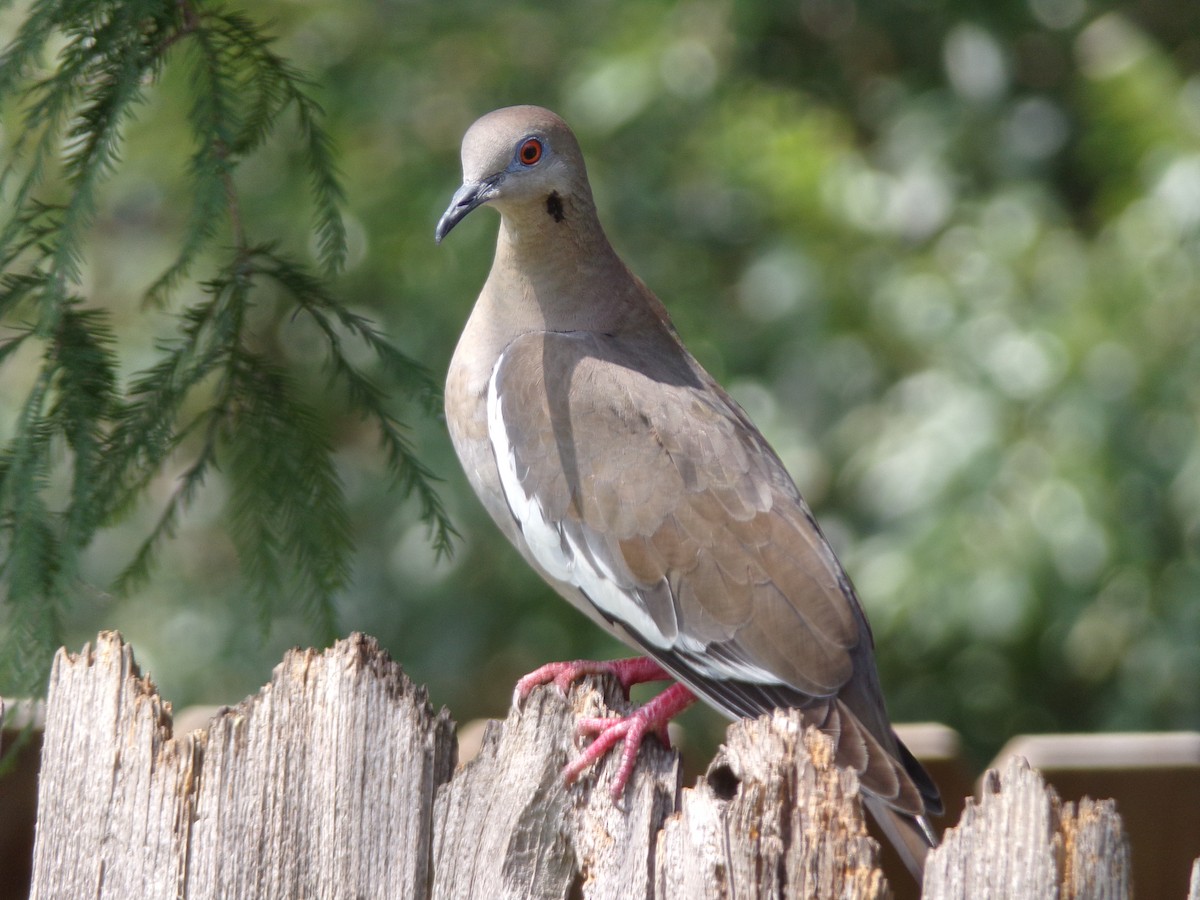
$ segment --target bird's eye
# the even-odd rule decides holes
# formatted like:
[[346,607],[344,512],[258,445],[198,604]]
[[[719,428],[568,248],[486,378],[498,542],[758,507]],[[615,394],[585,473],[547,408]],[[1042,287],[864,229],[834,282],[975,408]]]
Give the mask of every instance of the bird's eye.
[[543,146],[540,140],[534,138],[530,138],[523,142],[518,151],[518,158],[523,165],[530,166],[534,165],[542,158],[543,152]]

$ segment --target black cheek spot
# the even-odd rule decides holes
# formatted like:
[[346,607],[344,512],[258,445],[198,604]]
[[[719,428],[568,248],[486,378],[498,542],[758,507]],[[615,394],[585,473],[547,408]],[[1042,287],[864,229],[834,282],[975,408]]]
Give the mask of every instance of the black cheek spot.
[[553,192],[547,197],[546,204],[547,213],[553,218],[555,222],[562,222],[565,218],[564,208],[561,198],[557,192]]

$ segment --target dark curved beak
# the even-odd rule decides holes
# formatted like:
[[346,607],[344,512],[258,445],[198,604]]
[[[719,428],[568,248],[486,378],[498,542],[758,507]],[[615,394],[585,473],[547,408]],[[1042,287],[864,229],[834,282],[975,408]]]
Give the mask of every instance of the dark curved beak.
[[501,176],[494,176],[479,182],[466,182],[455,192],[447,209],[437,224],[435,231],[435,242],[439,244],[450,231],[473,210],[493,197]]

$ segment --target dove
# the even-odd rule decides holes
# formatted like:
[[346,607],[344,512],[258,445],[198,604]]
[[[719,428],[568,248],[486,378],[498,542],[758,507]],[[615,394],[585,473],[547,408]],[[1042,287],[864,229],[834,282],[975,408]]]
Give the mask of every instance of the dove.
[[699,698],[731,718],[754,717],[778,708],[800,708],[804,720],[834,738],[836,762],[857,772],[866,805],[919,881],[934,836],[927,819],[942,809],[936,785],[890,727],[876,667],[872,632],[855,590],[785,466],[744,411],[685,348],[661,300],[620,260],[601,227],[578,140],[560,116],[537,106],[515,106],[493,111],[469,126],[462,143],[463,180],[435,229],[437,243],[477,207],[492,207],[500,217],[494,261],[452,356],[444,394],[449,435],[471,486],[496,524],[534,570],[569,602],[642,655],[631,660],[551,662],[517,682],[518,700],[545,682],[563,687],[586,674],[610,673],[624,685],[661,680],[676,682],[626,717],[580,719],[579,730],[594,739],[565,771],[571,781],[621,742],[621,762],[612,792],[619,797],[633,770],[639,745],[649,732],[666,739],[666,722]]

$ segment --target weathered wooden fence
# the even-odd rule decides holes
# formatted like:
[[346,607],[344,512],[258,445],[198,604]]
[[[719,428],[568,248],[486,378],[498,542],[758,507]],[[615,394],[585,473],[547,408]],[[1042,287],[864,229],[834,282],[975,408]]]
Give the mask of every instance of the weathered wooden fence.
[[[558,774],[573,750],[574,717],[625,707],[613,684],[590,680],[564,698],[551,688],[537,691],[504,721],[489,724],[479,756],[457,769],[454,725],[370,638],[356,634],[327,651],[291,651],[259,694],[216,715],[206,729],[173,736],[169,706],[136,668],[131,648],[107,632],[80,654],[58,653],[47,704],[34,861],[32,898],[524,898],[871,898],[891,895],[878,863],[878,845],[866,834],[854,775],[833,765],[828,740],[786,713],[734,724],[705,778],[682,790],[678,756],[649,742],[621,805],[608,798],[612,765],[568,788]],[[1120,898],[1130,896],[1128,845],[1111,802],[1062,803],[1029,767],[1017,761],[985,777],[984,790],[929,858],[924,898]],[[1191,900],[1200,900],[1200,863],[1192,874]]]

